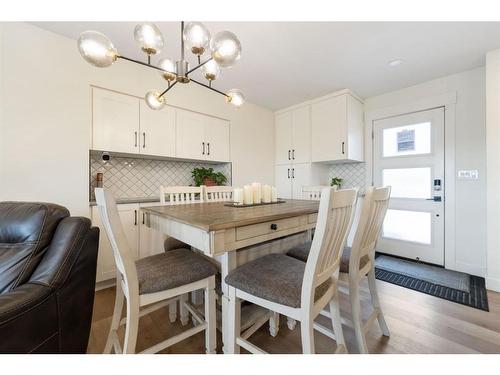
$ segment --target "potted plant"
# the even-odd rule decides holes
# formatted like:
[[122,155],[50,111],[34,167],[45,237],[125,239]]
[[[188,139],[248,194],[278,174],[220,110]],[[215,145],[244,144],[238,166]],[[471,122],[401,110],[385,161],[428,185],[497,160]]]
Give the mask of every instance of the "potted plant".
[[224,185],[227,181],[226,176],[221,172],[216,172],[211,168],[197,167],[192,170],[192,176],[195,182],[195,185],[198,186],[204,185],[209,186]]
[[343,181],[343,179],[338,177],[333,177],[335,178],[332,178],[331,182],[331,186],[336,186],[337,188],[337,190],[339,190]]

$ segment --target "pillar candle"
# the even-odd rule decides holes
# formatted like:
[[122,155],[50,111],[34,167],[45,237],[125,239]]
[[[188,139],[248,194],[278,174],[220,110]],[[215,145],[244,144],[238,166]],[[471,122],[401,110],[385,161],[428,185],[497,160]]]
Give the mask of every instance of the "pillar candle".
[[253,204],[253,190],[251,185],[245,185],[243,189],[244,193],[244,204]]
[[277,192],[277,188],[273,186],[272,188],[271,186],[271,198],[272,202],[276,202],[278,201]]
[[252,182],[253,198],[253,203],[256,204],[257,204],[261,203],[262,199],[262,187],[261,183],[255,182],[253,184]]
[[243,196],[243,189],[239,188],[235,188],[233,192],[233,201],[235,204],[242,205],[244,201]]
[[265,203],[269,203],[272,201],[271,186],[269,185],[263,185],[262,188],[262,201]]

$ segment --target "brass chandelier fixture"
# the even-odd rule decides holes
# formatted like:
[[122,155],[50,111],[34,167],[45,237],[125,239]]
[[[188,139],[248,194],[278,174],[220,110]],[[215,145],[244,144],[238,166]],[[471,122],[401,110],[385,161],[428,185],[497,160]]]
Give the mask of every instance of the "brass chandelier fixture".
[[[225,93],[212,87],[212,82],[218,78],[222,68],[228,68],[232,66],[241,58],[241,45],[236,35],[229,31],[222,31],[211,37],[209,30],[201,22],[190,22],[185,25],[181,21],[181,59],[175,62],[167,57],[158,61],[158,65],[151,64],[151,56],[159,54],[165,45],[164,38],[158,27],[151,23],[138,24],[134,30],[134,38],[142,50],[147,56],[147,63],[120,55],[109,38],[97,31],[86,31],[81,34],[77,43],[80,54],[87,62],[97,67],[109,67],[119,59],[126,60],[159,71],[163,79],[167,81],[167,87],[164,91],[155,90],[149,91],[145,96],[146,103],[151,109],[160,110],[166,103],[165,94],[178,83],[185,83],[193,82],[224,96],[227,102],[236,107],[243,105],[245,100],[242,92],[238,89],[231,89]],[[189,70],[189,63],[185,58],[185,49],[189,49],[197,58],[198,65]],[[207,84],[191,78],[190,74],[201,68]],[[207,50],[212,55],[202,62],[201,58]]]

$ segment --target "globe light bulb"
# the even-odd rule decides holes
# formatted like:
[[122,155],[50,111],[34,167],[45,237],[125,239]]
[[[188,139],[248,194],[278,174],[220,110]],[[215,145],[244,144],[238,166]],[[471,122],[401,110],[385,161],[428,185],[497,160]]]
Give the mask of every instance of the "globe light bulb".
[[210,48],[212,52],[212,57],[221,67],[225,68],[230,67],[240,59],[241,53],[241,44],[236,35],[231,32],[227,31],[223,31],[218,33],[211,39],[210,44]]
[[245,102],[245,99],[243,94],[241,90],[237,89],[231,89],[225,94],[227,95],[226,99],[228,103],[229,103],[237,108],[241,107]]
[[203,54],[205,50],[209,47],[210,37],[210,32],[202,23],[198,22],[189,22],[184,28],[183,35],[183,39],[185,44],[185,48],[191,50],[192,53],[199,56]]
[[163,36],[161,32],[157,26],[151,23],[143,23],[135,26],[134,32],[134,37],[136,41],[139,45],[143,51],[149,55],[154,55],[160,52],[164,46],[164,40]]
[[220,68],[218,64],[215,60],[210,60],[201,67],[202,71],[205,78],[210,81],[216,80],[220,74]]
[[176,79],[176,66],[173,60],[166,58],[164,58],[159,61],[158,65],[163,71],[160,72],[164,79],[168,81],[172,81]]
[[146,103],[151,109],[156,110],[162,109],[166,102],[164,96],[160,97],[160,93],[157,91],[152,90],[154,91],[149,91],[145,96],[145,101]]
[[107,67],[113,64],[116,60],[118,56],[116,49],[110,40],[103,34],[96,31],[85,31],[80,36],[77,42],[79,52],[84,59],[89,63],[97,67]]

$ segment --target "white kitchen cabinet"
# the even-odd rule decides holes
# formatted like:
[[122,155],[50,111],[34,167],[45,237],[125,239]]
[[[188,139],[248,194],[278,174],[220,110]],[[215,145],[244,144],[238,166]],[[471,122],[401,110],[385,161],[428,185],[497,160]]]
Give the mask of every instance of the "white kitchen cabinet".
[[189,159],[217,161],[224,162],[230,161],[230,130],[228,121],[184,110],[177,110],[177,157]]
[[140,101],[140,121],[139,132],[140,130],[139,149],[141,154],[169,157],[175,157],[176,153],[176,110],[172,107],[166,106],[160,110],[151,110],[144,101]]
[[[140,211],[139,220],[139,257],[142,258],[153,255],[163,253],[164,251],[164,246],[165,236],[159,231],[151,228],[146,225],[146,216],[144,212]],[[157,202],[152,203],[139,203],[140,208],[145,207],[157,206],[161,203]]]
[[309,106],[304,106],[277,114],[275,118],[275,165],[282,165],[292,163],[300,163],[309,162],[311,157],[311,138],[310,115],[310,110]]
[[[93,206],[91,212],[93,225],[100,228],[100,232],[96,281],[98,282],[113,278],[116,276],[114,256],[99,214],[99,210],[97,206]],[[121,204],[117,206],[119,214],[127,240],[134,258],[135,259],[139,259],[139,204]]]
[[324,164],[301,163],[275,166],[275,182],[278,192],[278,197],[286,199],[302,199],[302,188],[308,186],[327,185],[328,173],[328,166]]
[[139,153],[139,100],[134,97],[98,88],[93,88],[92,123],[92,146],[93,150],[110,151],[128,153]]
[[333,95],[326,98],[319,99],[311,103],[311,142],[312,146],[311,157],[312,162],[325,162],[364,161],[364,136],[363,131],[364,127],[363,123],[364,119],[362,103],[356,98],[348,92],[343,91],[337,95]]

